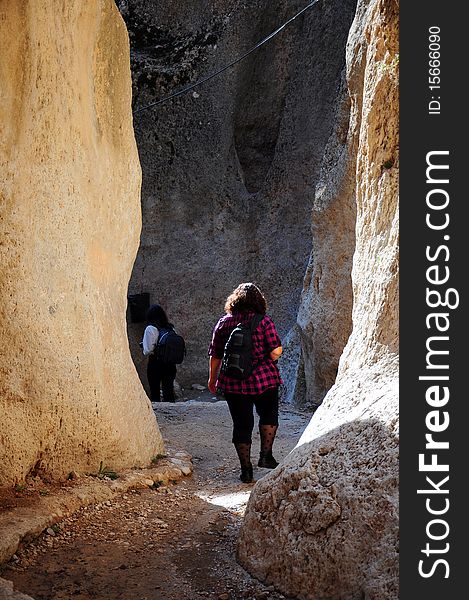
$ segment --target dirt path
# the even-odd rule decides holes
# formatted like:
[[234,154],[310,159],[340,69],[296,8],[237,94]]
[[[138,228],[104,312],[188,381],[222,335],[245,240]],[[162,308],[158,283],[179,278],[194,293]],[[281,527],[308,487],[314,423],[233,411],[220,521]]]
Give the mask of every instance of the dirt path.
[[[203,402],[199,400],[173,404],[161,403],[154,407],[167,448],[187,450],[193,455],[194,474],[176,485],[144,490],[134,490],[112,501],[84,509],[55,526],[50,532],[17,552],[16,558],[5,566],[0,575],[14,582],[15,588],[39,600],[141,600],[256,599],[267,598],[274,600],[285,598],[271,587],[267,587],[249,576],[235,561],[235,543],[242,516],[253,484],[243,484],[238,480],[239,468],[231,441],[231,423],[226,402]],[[278,437],[274,447],[274,454],[281,460],[294,446],[309,419],[305,416],[282,411]],[[253,460],[257,455],[259,442],[257,433],[253,440]],[[255,467],[255,478],[259,479],[269,471]]]

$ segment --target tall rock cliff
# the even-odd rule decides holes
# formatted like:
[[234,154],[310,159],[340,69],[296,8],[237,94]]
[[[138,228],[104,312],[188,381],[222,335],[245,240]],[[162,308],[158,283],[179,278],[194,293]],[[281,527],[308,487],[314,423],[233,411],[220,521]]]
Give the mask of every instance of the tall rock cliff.
[[[130,32],[136,135],[143,171],[142,194],[143,227],[140,248],[130,284],[131,294],[150,292],[152,302],[161,302],[188,342],[188,355],[178,374],[182,383],[206,380],[208,346],[213,326],[221,314],[226,296],[242,281],[255,281],[263,289],[284,343],[296,322],[304,274],[311,248],[310,215],[324,151],[334,125],[336,100],[341,91],[341,76],[345,60],[345,45],[357,0],[335,0],[317,3],[267,44],[228,71],[188,93],[144,111],[139,109],[220,69],[236,59],[306,5],[302,0],[251,0],[219,0],[212,2],[151,2],[147,0],[117,0]],[[348,257],[348,270],[344,291],[344,335],[335,343],[335,368],[346,341],[351,320],[351,246]],[[144,324],[129,324],[132,355],[145,382],[144,366],[138,346]],[[353,221],[347,234],[353,239]]]
[[140,224],[139,194],[141,175],[132,127],[128,36],[123,22],[112,0],[33,1],[5,0],[0,4],[0,169],[3,177],[0,186],[0,435],[0,485],[18,481],[32,473],[55,478],[66,477],[71,470],[97,472],[100,462],[118,469],[147,463],[163,447],[153,412],[133,366],[128,347],[125,318],[127,287],[139,240]]
[[[326,217],[340,232],[342,213],[334,211],[334,202],[342,203],[345,191],[356,200],[356,247],[353,259],[353,329],[341,359],[336,382],[313,417],[297,446],[276,470],[260,481],[252,491],[239,541],[238,553],[241,563],[254,575],[301,599],[353,600],[363,598],[374,600],[395,600],[398,596],[398,228],[398,6],[396,0],[360,0],[347,43],[347,82],[350,101],[350,117],[346,146],[334,156],[350,155],[345,162],[330,163],[330,153],[326,152],[323,168],[323,184],[318,190],[316,206],[325,198]],[[321,274],[334,273],[335,247],[326,248],[327,236],[323,236],[324,244],[316,249],[305,284],[299,323],[316,323],[321,299]],[[351,165],[354,173],[352,192],[350,177]],[[332,290],[330,274],[325,284]],[[330,148],[339,147],[332,138]]]

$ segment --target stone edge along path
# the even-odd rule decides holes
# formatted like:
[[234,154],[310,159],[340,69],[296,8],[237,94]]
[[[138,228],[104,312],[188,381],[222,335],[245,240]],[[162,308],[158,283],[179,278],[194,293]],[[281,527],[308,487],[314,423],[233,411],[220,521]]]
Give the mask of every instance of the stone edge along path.
[[[105,479],[100,479],[90,476],[84,476],[85,481],[79,481],[76,486],[62,488],[57,494],[39,498],[35,507],[21,507],[0,513],[0,565],[12,557],[23,540],[29,540],[38,536],[49,527],[72,514],[83,507],[110,500],[132,489],[141,489],[151,487],[155,484],[166,485],[170,482],[176,482],[193,473],[192,456],[182,451],[171,451],[167,449],[165,457],[160,459],[155,466],[142,469],[135,469],[119,472],[117,480]],[[2,584],[5,580],[0,579],[0,600],[4,598]]]

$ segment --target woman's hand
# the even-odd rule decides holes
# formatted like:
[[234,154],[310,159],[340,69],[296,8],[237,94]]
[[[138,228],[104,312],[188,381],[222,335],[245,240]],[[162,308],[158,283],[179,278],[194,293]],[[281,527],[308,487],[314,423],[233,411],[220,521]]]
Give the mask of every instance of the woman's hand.
[[218,377],[218,373],[220,369],[221,364],[222,360],[211,356],[209,362],[209,373],[208,388],[211,393],[216,394],[217,390],[216,386],[216,382]]
[[276,361],[281,355],[283,351],[283,350],[282,346],[279,346],[271,351],[269,355],[271,359],[271,360]]

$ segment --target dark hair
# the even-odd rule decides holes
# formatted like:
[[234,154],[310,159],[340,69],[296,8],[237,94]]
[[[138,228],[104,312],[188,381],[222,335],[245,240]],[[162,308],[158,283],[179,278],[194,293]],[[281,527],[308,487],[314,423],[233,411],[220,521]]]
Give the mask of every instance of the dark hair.
[[242,283],[230,294],[226,300],[224,308],[226,313],[241,312],[246,312],[253,311],[258,314],[265,315],[267,308],[266,300],[258,287],[252,283]]
[[158,304],[154,304],[148,309],[147,316],[147,323],[156,327],[161,328],[170,327],[171,325],[168,320],[167,316],[163,308]]

